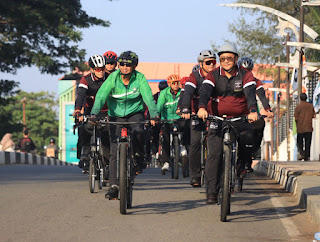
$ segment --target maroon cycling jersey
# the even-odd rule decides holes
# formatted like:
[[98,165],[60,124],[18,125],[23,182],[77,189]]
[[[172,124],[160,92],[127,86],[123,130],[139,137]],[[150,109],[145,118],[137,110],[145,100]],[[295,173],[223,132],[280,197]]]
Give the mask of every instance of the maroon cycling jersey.
[[[199,100],[200,94],[199,92],[203,82],[205,78],[205,76],[202,70],[203,69],[200,69],[196,71],[191,73],[188,79],[185,84],[184,91],[182,91],[180,95],[182,108],[185,109],[185,108],[190,110],[190,108],[193,113],[197,113],[199,106]],[[207,107],[208,112],[212,115],[211,106],[211,100],[209,100]]]
[[[77,97],[76,96],[75,106],[75,110],[81,110],[83,106],[85,110],[84,115],[90,114],[92,108],[94,103],[96,94],[101,86],[110,74],[106,73],[105,72],[105,76],[106,77],[101,80],[95,80],[95,79],[91,72],[87,75],[82,77],[78,86]],[[107,112],[108,108],[107,109],[107,104],[106,104],[102,107],[101,112]]]
[[235,66],[236,69],[233,75],[229,79],[226,75],[224,70],[220,67],[215,69],[207,75],[201,87],[200,91],[199,108],[206,108],[208,102],[211,97],[216,97],[215,101],[212,104],[212,108],[213,114],[220,116],[225,115],[228,117],[232,117],[244,115],[248,114],[250,109],[257,109],[257,104],[255,96],[256,88],[256,82],[251,71],[247,71],[245,68]]

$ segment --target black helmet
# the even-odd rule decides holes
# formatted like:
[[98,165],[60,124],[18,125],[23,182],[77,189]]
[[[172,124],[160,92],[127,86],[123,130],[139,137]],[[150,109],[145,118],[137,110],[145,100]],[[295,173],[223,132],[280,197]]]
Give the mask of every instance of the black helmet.
[[167,81],[163,81],[159,82],[159,85],[158,86],[160,91],[168,87],[168,85]]
[[241,57],[238,62],[238,66],[240,67],[241,66],[245,68],[245,69],[252,70],[254,65],[253,61],[251,61],[253,60],[247,57]]
[[105,67],[105,58],[103,56],[99,55],[95,55],[90,57],[88,62],[89,66],[89,67],[94,68],[98,67],[98,68],[100,67],[101,68]]
[[126,52],[122,52],[118,58],[118,62],[121,63],[119,62],[133,63],[136,67],[138,64],[138,57],[135,52],[129,51],[124,51]]
[[50,141],[48,142],[55,144],[55,139],[54,138],[50,138]]

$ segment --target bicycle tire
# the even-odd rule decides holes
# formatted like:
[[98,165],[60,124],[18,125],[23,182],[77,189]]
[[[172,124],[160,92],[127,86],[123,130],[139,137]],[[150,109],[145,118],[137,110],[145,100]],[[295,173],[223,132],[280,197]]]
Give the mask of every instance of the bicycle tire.
[[119,145],[121,146],[119,147],[120,151],[120,158],[119,163],[120,169],[119,176],[120,204],[120,213],[122,214],[126,214],[127,210],[127,165],[127,144],[123,144],[125,143]]
[[187,156],[183,156],[182,159],[182,174],[184,178],[189,176],[189,163],[188,158]]
[[231,196],[230,189],[231,169],[231,151],[230,146],[226,145],[225,144],[223,149],[224,155],[224,161],[223,159],[224,164],[223,165],[224,169],[223,178],[222,190],[221,209],[221,215],[220,219],[223,223],[227,221],[227,215],[230,214],[230,201]]
[[95,184],[96,170],[95,163],[93,158],[90,159],[89,168],[89,188],[91,193],[94,193],[95,188]]
[[180,152],[180,147],[179,140],[178,136],[174,136],[174,179],[178,179],[179,177],[179,168]]
[[243,178],[240,178],[239,176],[238,181],[238,191],[241,192],[243,188]]
[[99,190],[102,190],[103,187],[104,177],[103,164],[101,160],[98,160],[98,162],[99,166],[98,164],[99,169],[97,170],[99,173]]

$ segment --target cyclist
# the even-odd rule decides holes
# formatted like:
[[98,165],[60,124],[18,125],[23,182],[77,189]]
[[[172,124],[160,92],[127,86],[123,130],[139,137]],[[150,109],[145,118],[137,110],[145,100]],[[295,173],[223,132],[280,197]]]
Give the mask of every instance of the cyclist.
[[[182,102],[182,117],[186,119],[190,119],[190,112],[197,113],[198,109],[199,91],[202,85],[206,75],[215,68],[216,62],[216,54],[211,50],[205,50],[200,52],[197,58],[198,64],[199,62],[200,69],[194,68],[194,71],[190,75],[185,85]],[[202,120],[191,120],[191,135],[189,151],[189,166],[191,179],[190,184],[194,187],[201,187],[201,132],[206,129],[205,124]],[[209,104],[209,110],[212,105]]]
[[115,52],[111,51],[108,51],[103,54],[103,55],[105,58],[105,63],[106,73],[110,74],[109,75],[116,70],[117,62],[117,54]]
[[[93,105],[95,98],[96,94],[101,86],[105,81],[109,75],[106,71],[105,66],[105,58],[100,55],[94,55],[89,58],[88,63],[90,69],[90,73],[82,77],[79,84],[76,98],[75,103],[75,108],[73,116],[82,121],[81,110],[84,109],[83,115],[89,115]],[[80,126],[78,130],[79,134],[79,141],[81,149],[82,149],[79,163],[79,167],[84,169],[85,173],[88,169],[89,160],[90,144],[91,132],[83,126]],[[106,158],[108,159],[109,149],[108,150],[109,144],[108,131],[106,127],[102,133],[102,138],[103,150]],[[105,104],[102,108],[102,113],[106,114],[107,110],[107,106]]]
[[[180,116],[176,112],[181,90],[180,87],[180,76],[174,74],[167,77],[168,87],[166,88],[160,93],[157,104],[157,108],[159,112],[162,119],[180,119]],[[163,149],[162,160],[163,164],[162,169],[162,174],[169,170],[170,164],[172,164],[170,161],[170,143],[171,123],[164,123],[163,140],[163,145],[162,143]],[[184,121],[179,124],[179,129],[183,131]]]
[[[212,104],[213,114],[220,116],[226,115],[229,118],[244,115],[248,115],[248,119],[252,121],[256,121],[258,117],[257,111],[257,104],[255,96],[256,82],[251,72],[237,65],[238,55],[236,47],[232,44],[226,44],[221,47],[218,53],[220,60],[220,67],[215,69],[208,74],[200,89],[200,95],[198,117],[204,119],[208,117],[207,106],[208,102],[212,96],[216,98]],[[216,204],[219,186],[219,165],[221,161],[223,146],[223,123],[218,122],[210,124],[208,132],[208,156],[205,167],[207,191],[207,204]],[[237,133],[236,137],[239,139],[239,163],[242,165],[238,168],[242,175],[245,175],[246,171],[244,168],[245,164],[248,163],[251,158],[253,135],[252,124],[239,121],[233,123]]]
[[[260,146],[263,136],[265,126],[265,122],[264,119],[259,119],[258,121],[254,123],[254,136],[253,157],[256,158],[260,158],[260,152],[261,154]],[[259,79],[255,78],[256,84],[256,93],[260,100],[264,109],[259,111],[262,115],[266,115],[269,118],[273,117],[274,115],[269,104],[269,100],[266,98],[265,93],[262,82]],[[247,57],[241,57],[238,62],[238,66],[240,67],[241,66],[250,71],[252,71],[254,65],[253,60]],[[249,173],[254,171],[251,167],[252,164],[247,164]]]
[[[135,70],[138,64],[138,56],[133,52],[129,51],[125,51],[118,57],[119,69],[114,72],[109,76],[107,81],[102,85],[97,94],[94,105],[92,109],[91,114],[95,115],[99,113],[102,106],[107,102],[109,110],[108,111],[109,121],[127,121],[131,122],[144,120],[144,113],[143,102],[148,106],[151,118],[155,118],[159,115],[152,95],[151,89],[144,75],[141,73]],[[120,135],[121,127],[117,125],[109,125],[111,145],[109,169],[109,182],[111,187],[105,197],[109,199],[116,199],[118,196],[118,188],[116,178],[117,164],[117,139]],[[141,169],[143,158],[144,147],[143,124],[131,125],[133,133],[134,144],[133,151],[135,155],[135,159],[139,170]],[[154,125],[156,121],[152,120],[150,124]]]

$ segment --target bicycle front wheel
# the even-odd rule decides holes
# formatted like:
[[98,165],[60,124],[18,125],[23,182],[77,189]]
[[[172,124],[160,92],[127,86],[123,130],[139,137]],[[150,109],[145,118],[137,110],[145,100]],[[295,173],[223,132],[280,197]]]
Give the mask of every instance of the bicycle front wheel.
[[127,165],[127,144],[123,144],[125,143],[119,145],[121,146],[119,147],[120,151],[120,158],[119,162],[120,170],[119,176],[120,204],[120,213],[122,214],[126,214],[127,210]]
[[227,219],[227,216],[230,212],[230,201],[231,195],[230,191],[231,187],[230,188],[231,178],[231,151],[230,146],[226,145],[224,145],[224,149],[223,150],[224,154],[224,158],[223,162],[224,162],[223,166],[224,170],[223,177],[222,183],[223,181],[222,188],[221,208],[221,216],[220,220],[225,223]]
[[178,136],[174,136],[174,161],[173,159],[174,165],[173,163],[174,167],[174,179],[178,179],[179,177],[179,168],[180,152],[180,146]]
[[91,193],[94,193],[95,187],[95,182],[96,172],[96,168],[95,163],[93,158],[90,159],[89,172],[89,188]]

